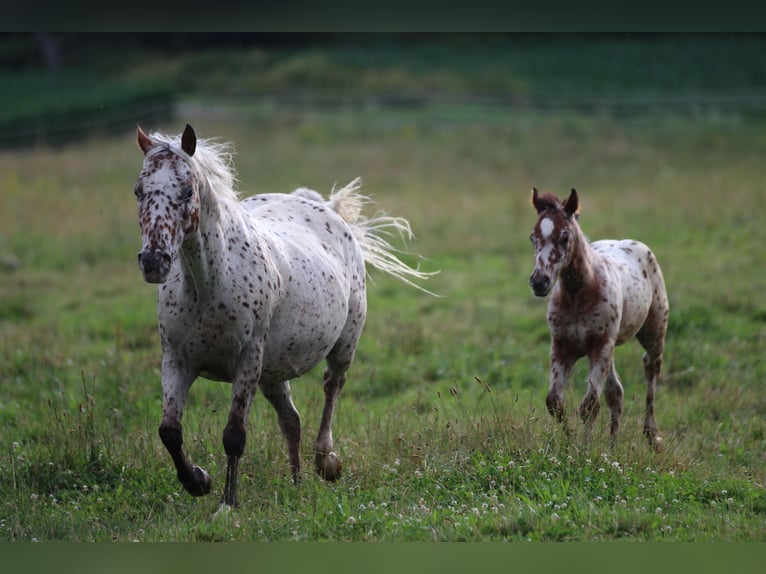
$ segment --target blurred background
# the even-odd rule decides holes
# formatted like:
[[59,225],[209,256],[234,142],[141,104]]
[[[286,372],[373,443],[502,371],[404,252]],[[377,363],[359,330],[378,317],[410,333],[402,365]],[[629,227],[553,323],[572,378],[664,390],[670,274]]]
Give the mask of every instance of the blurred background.
[[[0,540],[459,540],[498,539],[763,540],[766,513],[766,362],[762,361],[766,335],[766,188],[766,34],[152,33],[0,33],[0,509]],[[243,520],[212,526],[208,518],[219,496],[196,499],[179,494],[176,475],[156,432],[161,410],[156,286],[144,283],[135,260],[141,245],[133,186],[144,160],[134,136],[137,122],[145,131],[178,134],[190,122],[198,136],[232,142],[241,195],[312,187],[323,194],[360,176],[377,209],[409,219],[415,234],[400,257],[434,275],[422,286],[442,296],[437,299],[371,270],[366,327],[337,412],[334,436],[349,473],[331,489],[308,477],[300,490],[288,485],[283,443],[270,405],[259,399],[253,406],[241,481]],[[534,262],[528,235],[537,219],[529,201],[531,186],[563,196],[574,186],[580,194],[581,224],[588,238],[638,238],[651,247],[662,267],[671,303],[670,323],[656,410],[667,451],[661,458],[644,448],[641,430],[645,396],[640,345],[629,341],[616,354],[626,402],[617,448],[608,447],[608,417],[601,415],[591,452],[563,435],[545,411],[550,341],[544,300],[533,296],[528,281]],[[204,461],[218,489],[226,477],[220,434],[231,398],[230,386],[206,381],[195,384],[184,416],[185,442],[194,461]],[[307,437],[313,435],[322,410],[321,366],[292,386]],[[573,414],[587,385],[587,361],[578,362],[566,399]],[[484,503],[508,509],[498,514],[477,510]],[[305,440],[304,463],[314,456]],[[606,451],[617,466],[601,462]]]
[[148,124],[204,113],[252,118],[277,106],[420,109],[428,105],[436,119],[449,120],[502,111],[566,110],[646,120],[670,114],[698,116],[762,116],[766,106],[766,36],[754,34],[639,34],[263,33],[38,33],[0,34],[0,146],[57,145],[75,138],[134,127],[136,120]]

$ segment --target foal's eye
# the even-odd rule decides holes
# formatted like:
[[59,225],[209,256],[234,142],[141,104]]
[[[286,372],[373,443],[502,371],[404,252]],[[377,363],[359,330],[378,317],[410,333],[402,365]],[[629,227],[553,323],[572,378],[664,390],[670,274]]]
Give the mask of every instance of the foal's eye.
[[185,201],[190,199],[193,197],[194,193],[194,188],[190,185],[182,188],[181,193],[181,199]]
[[565,230],[561,234],[559,239],[560,243],[563,247],[566,247],[569,241],[569,232]]

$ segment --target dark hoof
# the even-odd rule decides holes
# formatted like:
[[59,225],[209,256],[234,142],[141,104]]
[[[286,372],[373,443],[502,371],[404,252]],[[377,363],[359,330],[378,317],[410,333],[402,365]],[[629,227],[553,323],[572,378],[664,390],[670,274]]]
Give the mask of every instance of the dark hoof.
[[341,477],[342,467],[340,459],[334,452],[331,452],[326,454],[320,453],[316,453],[315,462],[316,471],[321,477],[330,482],[334,482]]
[[207,472],[198,466],[193,466],[191,480],[181,481],[185,489],[190,495],[199,497],[206,495],[210,492],[212,483],[211,479]]

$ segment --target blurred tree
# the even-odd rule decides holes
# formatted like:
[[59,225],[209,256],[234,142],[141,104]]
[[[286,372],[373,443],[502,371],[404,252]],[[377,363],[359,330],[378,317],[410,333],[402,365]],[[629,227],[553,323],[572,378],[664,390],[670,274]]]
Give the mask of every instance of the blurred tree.
[[61,64],[61,59],[59,45],[55,38],[46,32],[36,32],[35,35],[37,43],[47,69],[54,74],[59,71]]

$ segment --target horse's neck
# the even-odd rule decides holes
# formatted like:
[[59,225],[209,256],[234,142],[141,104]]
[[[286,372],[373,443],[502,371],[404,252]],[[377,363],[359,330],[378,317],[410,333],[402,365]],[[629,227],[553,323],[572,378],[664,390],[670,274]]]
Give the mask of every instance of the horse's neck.
[[591,282],[594,276],[593,268],[595,253],[592,249],[587,239],[578,226],[575,226],[576,231],[573,237],[575,241],[574,252],[568,266],[564,267],[560,274],[560,278],[562,285],[566,291],[573,293],[577,292],[585,285]]
[[226,269],[229,256],[229,239],[232,234],[242,234],[240,227],[241,218],[233,207],[217,200],[206,189],[201,196],[200,220],[197,232],[185,240],[182,246],[182,273],[185,283],[195,290],[198,297],[214,296],[215,290],[221,286],[220,276]]

